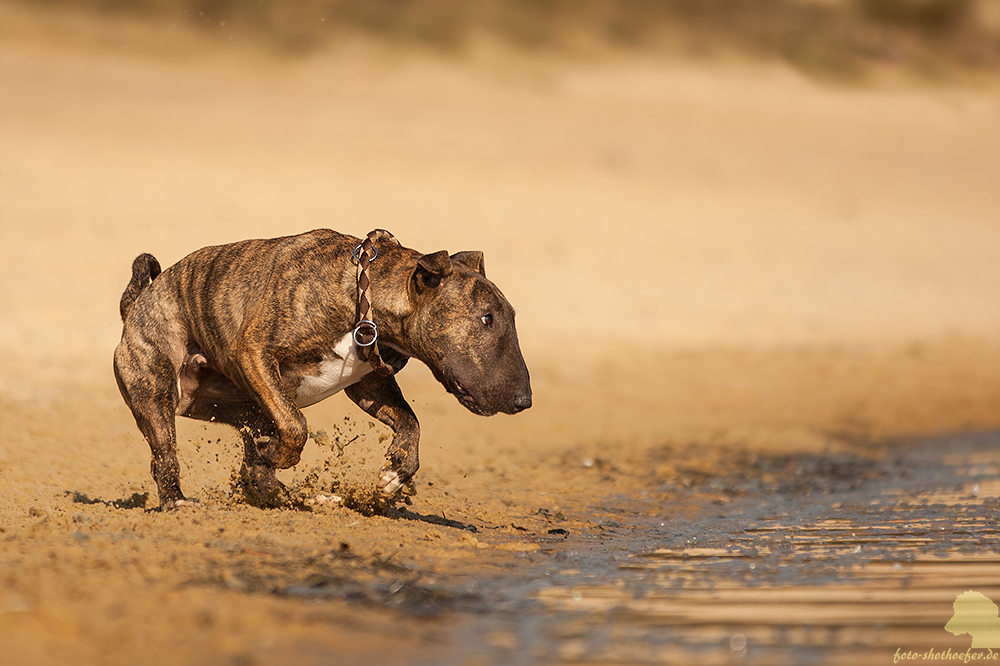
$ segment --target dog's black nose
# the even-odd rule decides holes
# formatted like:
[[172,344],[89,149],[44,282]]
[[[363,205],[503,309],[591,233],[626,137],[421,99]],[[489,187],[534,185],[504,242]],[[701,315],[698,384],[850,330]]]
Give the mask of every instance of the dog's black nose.
[[516,409],[516,411],[522,411],[531,407],[532,403],[532,398],[531,393],[515,397],[514,402],[514,406]]

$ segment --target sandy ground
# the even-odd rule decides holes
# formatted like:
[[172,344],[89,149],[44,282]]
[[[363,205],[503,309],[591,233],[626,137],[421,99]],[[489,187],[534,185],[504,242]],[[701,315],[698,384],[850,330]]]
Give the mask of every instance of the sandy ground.
[[[602,503],[637,498],[666,483],[682,486],[741,452],[844,452],[864,456],[868,443],[917,435],[984,430],[1000,427],[1000,90],[996,86],[923,88],[899,82],[867,88],[826,88],[781,68],[728,63],[701,67],[640,61],[594,63],[520,60],[488,54],[465,61],[350,51],[288,64],[209,54],[177,60],[8,39],[0,44],[0,655],[10,664],[174,664],[347,663],[481,663],[485,656],[461,638],[464,624],[462,593],[559,553],[544,544],[554,523],[576,534],[597,529]],[[201,510],[157,513],[146,446],[117,392],[109,365],[120,331],[118,304],[134,255],[148,250],[167,266],[198,247],[237,239],[292,234],[319,226],[359,235],[380,226],[420,251],[482,249],[490,276],[514,304],[536,404],[521,416],[484,419],[467,414],[421,367],[407,367],[399,380],[423,424],[421,464],[412,505],[375,517],[344,508],[260,511],[232,498],[230,476],[239,463],[236,437],[224,428],[180,423],[183,482]],[[373,485],[386,434],[340,395],[306,411],[311,426],[347,448],[310,442],[301,465],[281,475],[301,496],[335,487],[362,494]],[[343,593],[317,599],[296,592],[332,583]],[[513,649],[510,634],[485,632],[485,644]],[[400,593],[416,576],[421,594]]]

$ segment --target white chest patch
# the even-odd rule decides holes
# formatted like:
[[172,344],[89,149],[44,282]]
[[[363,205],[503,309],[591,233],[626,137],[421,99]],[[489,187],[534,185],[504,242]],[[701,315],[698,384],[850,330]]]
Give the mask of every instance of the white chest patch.
[[323,355],[322,359],[318,364],[302,369],[302,378],[296,391],[296,404],[300,407],[312,405],[330,396],[359,381],[372,370],[371,364],[360,359],[357,355],[352,334],[348,333],[327,353]]

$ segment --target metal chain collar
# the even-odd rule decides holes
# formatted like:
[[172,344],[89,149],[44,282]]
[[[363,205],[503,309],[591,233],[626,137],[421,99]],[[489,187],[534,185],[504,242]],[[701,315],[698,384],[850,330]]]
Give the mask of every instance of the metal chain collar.
[[391,375],[394,371],[393,367],[383,361],[378,348],[378,330],[371,313],[370,279],[367,272],[369,265],[378,257],[378,251],[374,244],[378,240],[388,240],[400,245],[391,233],[382,229],[377,229],[370,232],[364,241],[353,250],[353,259],[357,266],[358,304],[358,322],[353,330],[353,339],[358,348],[359,357],[370,362],[375,372],[382,375]]

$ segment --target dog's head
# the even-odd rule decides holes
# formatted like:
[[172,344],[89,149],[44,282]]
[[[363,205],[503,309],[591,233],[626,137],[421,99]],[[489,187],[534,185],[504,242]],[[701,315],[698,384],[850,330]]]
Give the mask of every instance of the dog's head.
[[461,252],[450,256],[444,251],[420,256],[409,282],[410,299],[414,306],[410,316],[406,318],[408,340],[415,356],[427,364],[436,378],[468,409],[477,414],[516,413],[531,406],[531,390],[528,370],[521,353],[515,326],[514,310],[498,288],[486,278],[482,252]]

